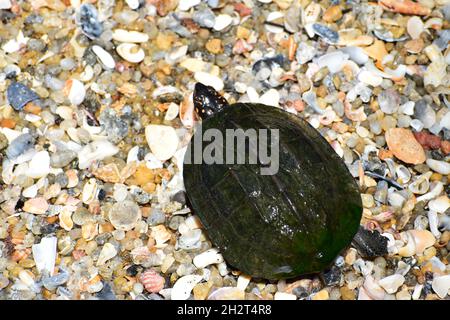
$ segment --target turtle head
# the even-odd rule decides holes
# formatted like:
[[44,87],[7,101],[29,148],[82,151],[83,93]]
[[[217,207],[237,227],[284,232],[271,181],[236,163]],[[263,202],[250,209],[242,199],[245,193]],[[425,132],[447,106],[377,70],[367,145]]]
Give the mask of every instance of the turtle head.
[[194,106],[197,113],[203,120],[210,117],[221,110],[228,105],[228,103],[225,98],[218,93],[213,87],[205,85],[201,83],[196,83],[193,95]]

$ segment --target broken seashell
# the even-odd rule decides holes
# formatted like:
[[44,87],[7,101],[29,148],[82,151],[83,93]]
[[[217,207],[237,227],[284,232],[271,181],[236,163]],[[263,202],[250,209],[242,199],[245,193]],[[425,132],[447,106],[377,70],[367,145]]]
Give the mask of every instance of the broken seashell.
[[394,274],[386,277],[380,280],[379,280],[378,284],[384,289],[385,289],[387,293],[392,294],[393,294],[398,291],[399,287],[405,282],[405,278],[403,275],[399,274]]
[[37,198],[30,199],[25,202],[23,207],[23,211],[28,212],[34,214],[45,214],[47,211],[49,207],[48,203],[45,198],[41,197],[37,197]]
[[135,203],[131,201],[125,200],[125,201],[114,204],[109,211],[108,216],[111,223],[115,228],[119,230],[128,231],[134,228],[141,217],[141,212],[139,206]]
[[110,53],[109,53],[101,47],[97,45],[94,45],[92,48],[93,51],[97,56],[105,68],[110,69],[114,69],[115,67],[115,63],[114,59],[111,55]]
[[174,103],[170,103],[165,115],[164,120],[169,121],[174,120],[178,115],[179,110],[179,106],[178,105]]
[[379,0],[379,4],[385,9],[389,11],[396,12],[404,14],[418,15],[422,15],[426,16],[431,14],[431,9],[420,4],[421,3],[414,2],[410,0]]
[[429,171],[421,175],[413,182],[408,186],[408,189],[415,194],[425,194],[429,189],[429,178],[430,178],[432,174],[433,173]]
[[73,227],[74,224],[72,219],[71,217],[73,212],[68,210],[65,207],[59,215],[59,223],[61,227],[67,231],[70,231]]
[[426,163],[432,170],[441,174],[446,175],[450,174],[450,163],[444,162],[446,161],[441,161],[432,159],[428,159],[427,158]]
[[418,39],[419,39],[421,34],[424,30],[424,24],[420,18],[416,16],[410,17],[407,23],[407,31],[413,40]]
[[82,193],[82,199],[83,203],[88,204],[89,204],[97,198],[98,190],[98,186],[96,180],[97,179],[92,178],[84,185]]
[[432,187],[430,191],[427,193],[417,198],[417,202],[430,200],[440,195],[443,190],[444,189],[443,184],[441,181],[437,181]]
[[41,239],[40,244],[33,244],[32,249],[33,256],[37,269],[39,273],[47,273],[53,276],[55,264],[56,259],[57,239],[56,237],[45,237]]
[[449,292],[450,288],[450,275],[445,275],[441,276],[435,276],[433,279],[432,283],[432,287],[433,289],[440,298],[443,299],[446,297]]
[[99,266],[104,265],[106,262],[107,261],[111,259],[117,255],[117,251],[115,247],[110,243],[106,243],[103,247],[101,251],[96,265]]
[[120,41],[118,42],[137,43],[144,43],[148,41],[150,37],[146,34],[141,32],[135,31],[130,31],[122,29],[115,29],[113,32],[112,36],[113,40]]
[[129,62],[134,63],[138,63],[144,60],[145,56],[145,53],[143,49],[139,47],[139,45],[132,43],[123,43],[116,47],[116,49],[117,53],[124,59]]
[[218,251],[218,250],[214,248],[206,251],[200,254],[195,256],[193,259],[193,263],[196,267],[200,269],[205,267],[211,264],[215,264],[223,262],[224,260],[222,256]]
[[406,245],[398,249],[398,255],[405,257],[409,257],[414,255],[423,253],[424,250],[434,244],[436,240],[432,233],[427,230],[419,230],[413,229],[415,230],[409,230],[405,232],[400,233],[400,236],[403,241],[406,242]]
[[28,169],[26,173],[26,175],[32,178],[36,179],[47,176],[49,174],[50,170],[50,157],[48,152],[46,151],[40,151],[35,154],[31,160],[28,165]]
[[145,129],[145,134],[147,142],[152,152],[158,160],[163,161],[170,159],[175,153],[178,147],[179,140],[174,128],[170,126],[158,125],[148,125]]
[[120,150],[110,142],[106,140],[96,140],[85,146],[83,148],[78,154],[79,164],[79,169],[86,169],[94,162],[98,160],[102,160],[108,157],[115,155]]
[[245,298],[245,291],[242,290],[236,287],[223,287],[214,291],[208,296],[207,300],[244,300]]
[[201,281],[202,281],[203,277],[198,275],[187,275],[178,279],[173,286],[172,290],[171,291],[171,300],[187,300],[190,296],[193,289],[195,285]]
[[64,94],[68,97],[69,100],[72,105],[77,105],[81,104],[84,100],[86,93],[85,87],[84,87],[83,83],[76,79],[70,79],[65,82],[65,86],[63,90]]
[[429,209],[438,213],[444,213],[450,206],[450,199],[445,195],[443,195],[441,196],[428,202],[428,207]]

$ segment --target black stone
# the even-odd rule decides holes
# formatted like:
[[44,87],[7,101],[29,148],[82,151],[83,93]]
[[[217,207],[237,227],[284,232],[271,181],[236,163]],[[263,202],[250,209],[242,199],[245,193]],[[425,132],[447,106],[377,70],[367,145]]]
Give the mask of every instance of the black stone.
[[100,189],[98,195],[98,200],[102,201],[103,200],[105,199],[106,195],[106,193],[104,189]]
[[335,286],[339,284],[340,283],[341,277],[342,272],[340,268],[334,265],[329,269],[321,273],[321,276],[322,280],[326,286]]
[[186,203],[186,193],[184,191],[180,191],[176,193],[171,197],[171,200],[182,204],[183,205],[187,204]]
[[388,239],[381,235],[377,230],[371,231],[367,230],[360,226],[358,233],[355,236],[352,243],[358,251],[362,257],[367,258],[373,258],[386,255],[388,253],[387,248]]

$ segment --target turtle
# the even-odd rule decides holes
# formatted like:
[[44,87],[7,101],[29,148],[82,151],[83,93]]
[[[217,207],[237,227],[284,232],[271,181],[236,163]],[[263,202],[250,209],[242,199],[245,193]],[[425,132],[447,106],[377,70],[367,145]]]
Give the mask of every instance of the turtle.
[[[211,86],[197,82],[194,88],[193,99],[195,111],[201,119],[201,126],[195,129],[184,158],[183,167],[183,177],[186,194],[193,212],[198,216],[212,243],[220,252],[228,265],[252,277],[273,280],[293,278],[304,275],[319,273],[331,266],[342,250],[348,247],[359,228],[362,215],[362,205],[358,185],[343,161],[320,133],[299,116],[276,107],[257,103],[239,103],[231,104]],[[247,133],[250,129],[278,131],[278,137],[267,139],[265,146],[278,145],[278,171],[263,175],[261,168],[267,168],[275,160],[251,162],[249,155],[244,163],[235,161],[192,161],[196,141],[202,141],[208,129],[226,136],[228,129]],[[231,144],[219,140],[216,145],[216,153],[224,155]],[[249,138],[245,140],[245,152],[256,150]],[[205,152],[209,146],[202,144],[199,152]]]

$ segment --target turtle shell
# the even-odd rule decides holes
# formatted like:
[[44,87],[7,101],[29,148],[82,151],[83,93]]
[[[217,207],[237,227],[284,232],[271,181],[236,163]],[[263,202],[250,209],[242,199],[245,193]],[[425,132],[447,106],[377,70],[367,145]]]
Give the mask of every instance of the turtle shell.
[[[221,252],[227,263],[245,273],[257,278],[276,279],[289,278],[305,274],[320,272],[330,265],[343,248],[348,246],[358,229],[362,212],[362,206],[358,187],[346,166],[325,139],[303,119],[277,108],[259,104],[244,104],[238,103],[225,108],[202,122],[201,129],[196,131],[191,143],[207,129],[218,129],[226,137],[226,129],[279,129],[279,171],[274,175],[261,175],[259,164],[190,164],[190,151],[185,154],[183,173],[185,188],[193,210],[198,215],[212,242]],[[225,155],[225,141],[222,145]],[[209,144],[204,142],[203,148]]]

